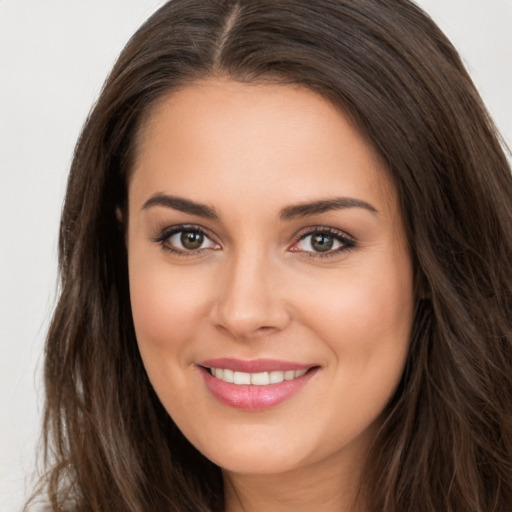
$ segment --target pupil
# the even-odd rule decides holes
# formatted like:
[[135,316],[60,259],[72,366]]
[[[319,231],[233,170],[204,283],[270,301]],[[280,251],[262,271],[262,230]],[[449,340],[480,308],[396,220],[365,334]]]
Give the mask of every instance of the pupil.
[[325,252],[332,249],[334,242],[333,237],[323,234],[317,234],[312,237],[312,246],[316,251],[321,252]]
[[191,250],[200,248],[203,242],[204,237],[201,233],[190,231],[186,231],[181,234],[181,242],[184,248]]

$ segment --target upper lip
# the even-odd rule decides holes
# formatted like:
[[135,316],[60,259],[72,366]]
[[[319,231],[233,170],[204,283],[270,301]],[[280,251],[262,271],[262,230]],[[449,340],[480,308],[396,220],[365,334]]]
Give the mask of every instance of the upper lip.
[[307,369],[317,366],[316,364],[306,364],[294,362],[269,359],[264,359],[244,360],[233,358],[216,358],[199,362],[198,365],[209,368],[213,368],[230,369],[228,370],[250,373],[254,373],[276,371],[285,371]]

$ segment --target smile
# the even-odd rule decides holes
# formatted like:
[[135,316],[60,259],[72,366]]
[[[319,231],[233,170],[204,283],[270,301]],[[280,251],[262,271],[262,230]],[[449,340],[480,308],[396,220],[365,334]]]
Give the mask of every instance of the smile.
[[307,371],[307,369],[280,371],[276,371],[252,373],[238,371],[234,371],[229,369],[215,368],[210,368],[210,373],[217,379],[237,385],[244,385],[265,386],[274,384],[278,384],[284,381],[290,381],[302,377]]
[[207,389],[216,400],[233,408],[254,411],[264,410],[277,405],[289,399],[300,392],[320,369],[318,365],[304,364],[263,359],[248,361],[226,358],[204,361],[197,365]]

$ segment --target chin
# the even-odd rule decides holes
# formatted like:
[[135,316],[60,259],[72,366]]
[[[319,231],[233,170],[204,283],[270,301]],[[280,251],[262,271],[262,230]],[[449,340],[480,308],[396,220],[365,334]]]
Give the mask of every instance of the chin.
[[[298,443],[291,439],[286,440],[279,436],[273,435],[266,438],[261,432],[254,434],[246,433],[247,435],[234,436],[226,435],[214,443],[209,442],[204,447],[199,443],[194,443],[201,453],[225,471],[241,474],[275,474],[284,473],[299,467],[315,453],[315,448],[309,449],[304,442]],[[246,430],[241,427],[240,431]]]
[[301,462],[295,455],[284,453],[275,454],[261,448],[251,451],[237,452],[233,451],[229,453],[217,454],[208,457],[225,471],[238,474],[255,475],[262,475],[281,474],[298,468]]

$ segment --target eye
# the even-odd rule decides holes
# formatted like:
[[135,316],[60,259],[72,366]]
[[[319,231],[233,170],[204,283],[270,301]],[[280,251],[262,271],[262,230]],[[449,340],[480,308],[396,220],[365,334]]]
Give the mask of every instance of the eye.
[[165,230],[157,237],[153,241],[161,244],[165,249],[175,253],[186,255],[192,253],[196,254],[208,249],[213,249],[215,250],[220,248],[219,244],[213,241],[203,230],[198,227],[188,226],[176,226]]
[[355,242],[342,232],[328,228],[316,228],[301,236],[297,242],[292,245],[289,251],[296,252],[302,252],[309,253],[316,256],[324,256],[333,255],[352,248],[355,246]]
[[175,247],[180,249],[191,250],[197,250],[203,248],[204,243],[209,240],[203,233],[195,231],[180,231],[169,237],[168,242]]

